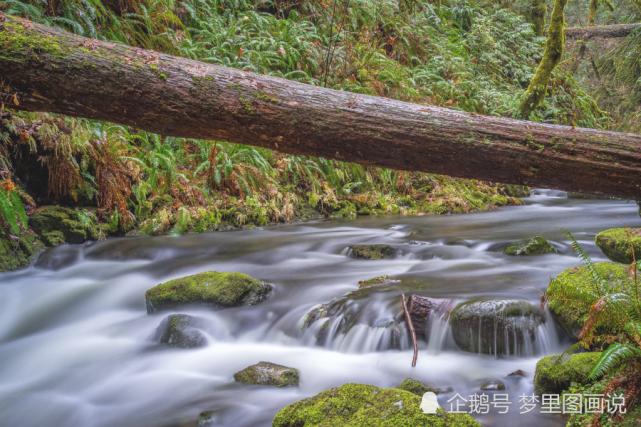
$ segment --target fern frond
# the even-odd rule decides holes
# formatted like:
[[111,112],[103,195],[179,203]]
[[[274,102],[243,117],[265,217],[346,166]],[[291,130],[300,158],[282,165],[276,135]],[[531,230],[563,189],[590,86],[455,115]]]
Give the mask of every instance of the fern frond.
[[637,358],[641,358],[641,349],[632,344],[614,343],[609,346],[602,354],[600,358],[588,376],[592,380],[596,380],[608,373],[612,372],[615,368],[619,366],[624,362]]
[[597,295],[602,296],[607,285],[606,281],[600,274],[597,270],[591,258],[576,239],[572,233],[566,230],[565,234],[570,240],[572,248],[577,254],[581,260],[588,271],[589,271],[593,281]]

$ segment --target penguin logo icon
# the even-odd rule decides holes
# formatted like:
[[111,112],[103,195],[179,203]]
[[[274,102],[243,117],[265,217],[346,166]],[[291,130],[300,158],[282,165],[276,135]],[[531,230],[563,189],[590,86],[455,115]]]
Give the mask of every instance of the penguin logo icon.
[[426,392],[422,397],[420,407],[423,413],[428,414],[436,414],[438,409],[440,408],[437,398],[436,394],[433,392]]

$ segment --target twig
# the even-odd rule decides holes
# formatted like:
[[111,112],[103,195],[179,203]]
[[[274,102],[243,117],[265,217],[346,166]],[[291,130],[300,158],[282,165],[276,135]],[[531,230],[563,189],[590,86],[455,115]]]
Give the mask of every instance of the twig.
[[412,339],[413,347],[413,352],[412,367],[416,366],[418,354],[418,348],[416,334],[413,323],[410,316],[409,309],[408,311],[405,295],[403,292],[401,295],[401,300],[406,322]]

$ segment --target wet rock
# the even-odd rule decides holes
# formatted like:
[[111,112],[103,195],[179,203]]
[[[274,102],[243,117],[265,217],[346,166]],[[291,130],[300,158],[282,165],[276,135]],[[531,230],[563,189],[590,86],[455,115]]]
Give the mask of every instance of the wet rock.
[[350,254],[353,258],[373,260],[377,260],[389,258],[393,258],[396,253],[396,249],[388,245],[382,244],[372,244],[368,245],[364,244],[350,246]]
[[[596,283],[588,267],[582,266],[565,270],[552,280],[546,291],[546,295],[548,307],[564,330],[571,335],[577,337],[587,319],[590,309],[597,299],[595,289]],[[594,268],[600,277],[604,279],[605,287],[604,292],[619,292],[633,286],[633,281],[629,278],[626,265],[607,262],[593,263]],[[616,319],[608,319],[608,322],[597,320],[595,327],[596,335],[607,334],[615,335],[622,330],[624,325]]]
[[409,312],[417,337],[423,337],[427,338],[426,333],[426,328],[429,317],[435,307],[435,303],[432,299],[418,295],[411,295],[407,304]]
[[613,228],[601,232],[596,235],[595,241],[597,245],[609,259],[616,262],[628,264],[632,263],[634,259],[641,260],[641,228]]
[[517,370],[512,372],[508,374],[508,377],[527,377],[527,373],[524,371],[520,369]]
[[8,238],[0,238],[0,272],[14,270],[28,265],[35,256],[37,254],[44,249],[44,245],[34,233],[27,231],[20,236],[14,239]]
[[96,216],[92,213],[86,210],[69,208],[58,206],[45,206],[36,210],[29,218],[29,224],[32,229],[41,236],[42,240],[49,246],[57,245],[65,242],[70,243],[82,243],[88,240],[95,240],[101,238],[103,234],[99,227]]
[[539,255],[557,252],[553,245],[550,244],[546,239],[541,236],[535,236],[528,239],[510,244],[504,249],[504,254],[515,256],[522,256]]
[[173,314],[164,319],[159,326],[156,333],[158,341],[162,344],[178,348],[195,348],[202,347],[207,345],[207,340],[202,331],[198,329],[199,320],[191,316],[183,314]]
[[589,352],[570,355],[569,354],[559,355],[552,355],[544,357],[537,362],[534,380],[535,390],[537,394],[559,394],[568,388],[571,384],[587,384],[589,374],[601,356],[601,352]]
[[535,341],[537,327],[544,322],[544,316],[538,308],[525,301],[505,299],[477,299],[457,305],[451,314],[450,321],[454,340],[460,349],[471,352],[498,355],[514,355],[524,354],[529,346]]
[[299,373],[297,369],[292,368],[264,361],[248,367],[234,374],[234,379],[238,382],[246,384],[274,386],[278,387],[295,386],[299,385]]
[[415,379],[411,378],[406,378],[396,387],[398,388],[420,396],[427,392],[432,392],[438,394],[437,390]]
[[358,282],[359,289],[372,288],[370,287],[383,286],[392,285],[400,283],[400,281],[392,278],[386,274],[382,276],[378,276],[367,280],[363,280]]
[[197,427],[213,427],[218,425],[218,419],[216,411],[205,411],[200,414],[198,420]]
[[480,389],[484,391],[501,391],[506,389],[506,387],[504,383],[500,381],[496,380],[490,380],[481,384]]
[[148,312],[150,313],[160,310],[171,309],[187,305],[203,305],[216,309],[258,304],[266,299],[271,292],[272,286],[248,275],[240,273],[205,272],[172,280],[158,285],[148,290],[145,294]]
[[421,397],[407,391],[394,388],[380,388],[372,385],[356,384],[345,384],[339,387],[324,391],[313,397],[293,403],[280,410],[276,415],[273,421],[273,427],[328,426],[340,426],[344,425],[381,427],[386,426],[419,426],[442,427],[450,426],[465,427],[475,427],[481,425],[469,415],[448,413],[441,409],[435,414],[425,414],[420,410]]

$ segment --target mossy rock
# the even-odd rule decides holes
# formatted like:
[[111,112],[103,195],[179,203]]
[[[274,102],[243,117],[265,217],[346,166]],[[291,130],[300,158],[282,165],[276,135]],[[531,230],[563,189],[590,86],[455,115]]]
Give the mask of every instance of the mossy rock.
[[545,356],[537,362],[534,379],[535,391],[539,394],[558,394],[564,391],[574,384],[587,384],[589,374],[601,356],[601,352],[587,352],[583,353]]
[[274,363],[262,361],[254,365],[248,367],[234,374],[235,381],[246,384],[257,385],[262,385],[279,387],[296,386],[299,384],[299,370]]
[[44,249],[44,245],[33,232],[25,232],[16,239],[10,238],[0,235],[0,272],[5,271],[12,271],[27,266],[35,256]]
[[[547,305],[563,329],[571,335],[577,337],[587,318],[591,307],[599,297],[593,277],[588,267],[582,266],[567,269],[554,278],[546,290]],[[604,280],[608,287],[603,292],[620,292],[633,284],[627,273],[627,266],[621,264],[606,262],[594,263],[595,270]],[[597,334],[606,333],[614,333],[619,332],[626,319],[609,318],[607,322],[597,322],[596,327]]]
[[193,348],[203,347],[207,345],[207,340],[204,334],[198,327],[200,322],[197,318],[184,314],[173,314],[164,319],[159,326],[157,330],[157,338],[160,343],[171,347],[188,349]]
[[70,243],[82,243],[88,240],[95,240],[101,238],[102,234],[98,224],[97,219],[94,214],[88,211],[57,206],[45,206],[36,210],[29,218],[29,225],[35,232],[42,236],[45,243],[51,246],[65,242]]
[[595,241],[597,245],[610,260],[620,263],[630,264],[636,259],[641,261],[641,228],[613,228],[601,232],[596,235]]
[[557,252],[553,245],[548,242],[543,236],[535,236],[528,239],[510,244],[503,250],[505,254],[513,256],[523,256],[540,255]]
[[396,249],[388,245],[382,244],[374,244],[368,245],[362,244],[364,245],[350,245],[350,254],[352,257],[360,259],[377,260],[392,258],[396,255]]
[[438,394],[440,390],[431,387],[415,379],[411,378],[406,378],[396,387],[399,389],[404,390],[422,397],[424,393],[428,392],[432,392]]
[[293,403],[280,410],[276,415],[273,421],[273,427],[314,427],[319,426],[384,427],[413,426],[448,427],[476,427],[481,425],[468,414],[454,414],[439,410],[437,414],[425,414],[420,410],[421,397],[408,391],[395,388],[382,388],[371,385],[357,384],[346,384],[339,387],[324,391],[313,397]]
[[544,317],[541,311],[527,301],[506,299],[494,299],[480,298],[458,304],[451,313],[450,323],[455,343],[462,350],[475,353],[492,354],[497,356],[521,354],[535,340],[537,327],[545,321]]
[[198,422],[197,427],[213,427],[219,424],[218,415],[217,411],[206,411],[199,414]]
[[370,279],[359,281],[358,284],[359,289],[361,289],[379,286],[384,286],[396,284],[401,282],[399,280],[393,279],[387,275],[379,276]]
[[231,272],[205,272],[176,279],[160,284],[148,290],[145,295],[148,313],[160,310],[171,309],[187,305],[203,305],[216,309],[258,304],[266,299],[272,290],[272,286],[268,284],[243,273]]

